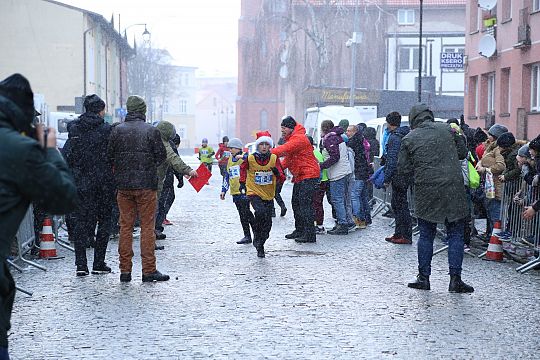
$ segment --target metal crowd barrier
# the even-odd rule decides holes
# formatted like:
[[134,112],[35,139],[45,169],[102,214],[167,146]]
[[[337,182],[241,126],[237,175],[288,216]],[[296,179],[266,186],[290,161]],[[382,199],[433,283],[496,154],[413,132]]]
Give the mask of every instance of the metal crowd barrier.
[[501,238],[501,241],[506,242],[504,248],[508,250],[518,250],[520,254],[532,259],[525,264],[515,269],[521,273],[524,273],[540,265],[540,214],[537,213],[531,220],[525,220],[522,215],[524,209],[540,199],[540,192],[538,187],[534,187],[529,185],[521,179],[504,183],[501,205],[501,217],[502,231],[510,233],[509,237]]
[[73,252],[75,252],[74,248],[67,242],[60,238],[59,233],[60,228],[62,228],[65,224],[65,217],[63,216],[56,215],[51,219],[53,219],[52,224],[53,222],[53,231],[55,240],[58,245],[64,248]]
[[[24,269],[16,263],[18,261],[45,271],[47,270],[47,268],[32,261],[26,259],[24,256],[33,248],[35,240],[33,207],[30,205],[20,225],[16,235],[17,255],[14,259],[7,259],[8,264],[21,273]],[[32,292],[16,286],[17,290],[26,294],[32,297]]]

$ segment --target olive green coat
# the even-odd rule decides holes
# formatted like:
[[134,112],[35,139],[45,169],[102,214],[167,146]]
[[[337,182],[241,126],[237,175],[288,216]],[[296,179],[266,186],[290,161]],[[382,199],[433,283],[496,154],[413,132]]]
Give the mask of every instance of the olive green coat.
[[168,169],[171,167],[177,172],[184,175],[188,175],[192,171],[191,167],[184,163],[180,156],[173,151],[169,141],[176,135],[174,125],[169,122],[165,121],[161,121],[157,126],[157,128],[160,132],[163,143],[166,150],[166,160],[159,166],[157,170],[158,178],[158,195],[160,194],[163,187],[163,183]]
[[434,122],[433,115],[424,104],[412,107],[409,118],[412,131],[402,139],[398,162],[398,173],[414,176],[413,191],[415,214],[418,218],[434,223],[453,222],[465,218],[468,214],[468,207],[460,161],[466,157],[467,149],[464,137],[458,134],[447,124]]

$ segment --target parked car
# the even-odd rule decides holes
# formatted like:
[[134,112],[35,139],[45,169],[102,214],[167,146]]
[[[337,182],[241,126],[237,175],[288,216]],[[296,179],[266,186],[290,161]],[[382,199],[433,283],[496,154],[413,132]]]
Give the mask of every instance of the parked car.
[[48,118],[49,127],[55,128],[57,135],[57,147],[61,149],[64,145],[68,138],[68,132],[67,127],[68,123],[72,121],[77,119],[81,115],[67,112],[50,112]]

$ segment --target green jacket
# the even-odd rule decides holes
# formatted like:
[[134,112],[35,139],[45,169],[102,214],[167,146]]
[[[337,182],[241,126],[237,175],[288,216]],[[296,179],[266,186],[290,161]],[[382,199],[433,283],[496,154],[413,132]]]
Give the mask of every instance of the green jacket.
[[179,155],[174,152],[169,141],[175,136],[175,130],[174,125],[169,122],[165,121],[161,121],[157,126],[157,128],[160,132],[163,143],[166,150],[166,158],[164,162],[158,166],[157,170],[158,178],[158,195],[160,194],[163,187],[163,183],[169,167],[173,167],[173,170],[184,175],[188,175],[192,170],[192,168],[183,162]]
[[[319,163],[319,164],[324,162],[324,157],[322,154],[318,149],[314,149],[314,155],[318,161]],[[321,182],[328,181],[328,178],[327,169],[323,169],[321,174],[321,178],[320,180]]]
[[465,218],[468,213],[468,208],[460,161],[467,157],[467,149],[464,137],[454,132],[448,124],[434,122],[433,115],[426,105],[421,104],[413,107],[410,112],[409,119],[412,131],[402,139],[398,160],[398,173],[414,175],[414,183],[413,194],[415,206],[415,215],[419,218],[434,223],[453,222]]
[[44,150],[35,140],[20,134],[8,122],[4,114],[0,109],[0,255],[3,259],[9,256],[11,242],[15,237],[18,228],[25,215],[30,203],[35,202],[47,213],[62,214],[69,212],[74,209],[77,195],[76,186],[67,166],[58,150],[54,149]]

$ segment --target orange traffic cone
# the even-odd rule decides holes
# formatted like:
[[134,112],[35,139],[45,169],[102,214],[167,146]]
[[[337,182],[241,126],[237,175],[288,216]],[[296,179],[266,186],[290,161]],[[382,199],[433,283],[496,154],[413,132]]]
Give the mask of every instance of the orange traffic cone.
[[57,253],[56,251],[54,235],[52,229],[52,220],[48,217],[44,219],[43,224],[42,231],[40,235],[40,258],[48,259],[53,258],[57,258]]
[[499,238],[499,234],[501,231],[501,225],[500,221],[497,221],[494,226],[488,247],[486,255],[483,260],[503,262],[504,261],[503,254],[502,242]]

